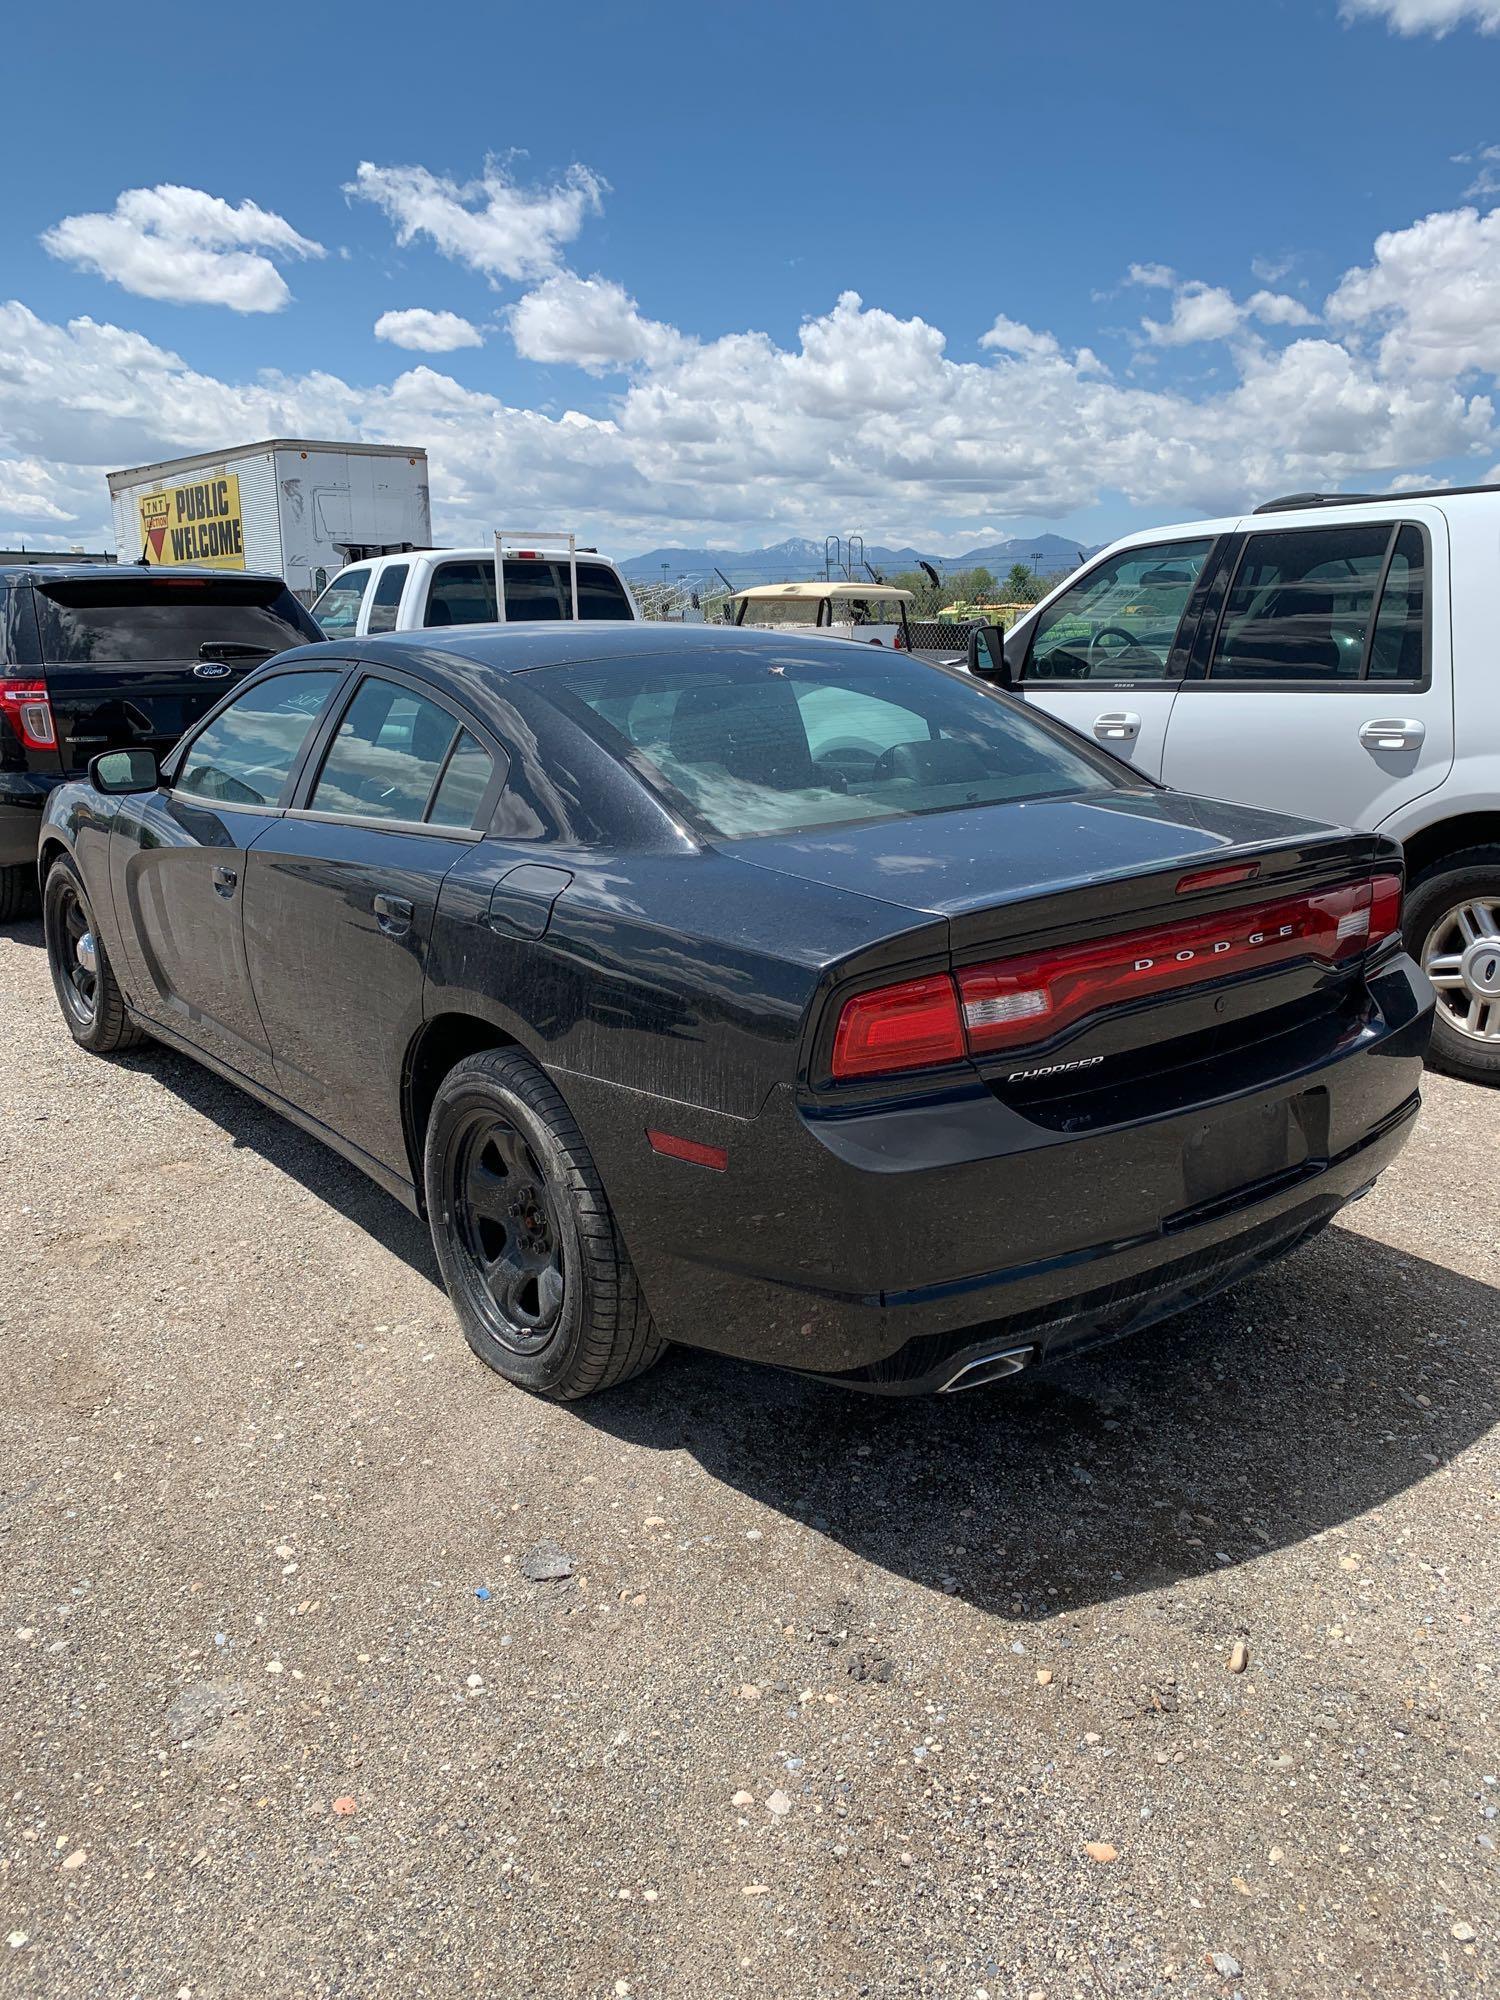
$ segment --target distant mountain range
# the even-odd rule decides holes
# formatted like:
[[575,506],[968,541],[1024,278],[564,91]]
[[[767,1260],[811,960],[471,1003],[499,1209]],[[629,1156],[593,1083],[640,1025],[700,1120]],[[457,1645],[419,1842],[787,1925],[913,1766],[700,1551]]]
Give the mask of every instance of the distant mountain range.
[[[625,560],[619,565],[626,575],[642,583],[667,581],[675,584],[679,577],[713,580],[717,568],[738,588],[764,582],[796,580],[823,575],[825,564],[824,545],[806,538],[793,538],[772,546],[750,550],[716,550],[687,547],[661,547]],[[869,544],[864,551],[867,564],[886,575],[915,568],[922,559],[944,574],[984,566],[1000,577],[1019,561],[1043,574],[1072,567],[1093,551],[1070,539],[1047,533],[1032,536],[1007,538],[953,556]]]

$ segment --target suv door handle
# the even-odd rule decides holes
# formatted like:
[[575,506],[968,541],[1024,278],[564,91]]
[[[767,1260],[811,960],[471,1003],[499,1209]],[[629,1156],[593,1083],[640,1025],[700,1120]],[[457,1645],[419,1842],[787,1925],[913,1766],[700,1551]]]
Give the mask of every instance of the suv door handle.
[[1141,717],[1133,712],[1111,712],[1097,716],[1092,726],[1095,737],[1104,742],[1117,742],[1132,741],[1138,736],[1141,726]]
[[373,900],[373,907],[380,928],[386,935],[398,938],[408,934],[413,916],[413,904],[407,899],[395,895],[377,894]]
[[226,898],[232,895],[238,883],[238,872],[224,865],[214,864],[211,873],[212,883],[217,893]]
[[1375,719],[1365,723],[1358,732],[1362,745],[1373,750],[1394,751],[1417,749],[1425,739],[1425,725],[1418,719]]

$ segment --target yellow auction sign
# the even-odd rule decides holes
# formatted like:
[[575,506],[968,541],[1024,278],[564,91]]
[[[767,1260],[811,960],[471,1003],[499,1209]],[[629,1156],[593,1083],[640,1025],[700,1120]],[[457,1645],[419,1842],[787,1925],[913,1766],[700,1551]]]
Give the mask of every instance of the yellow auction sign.
[[188,564],[242,570],[245,566],[243,525],[238,475],[219,475],[141,495],[138,500],[142,551],[149,563],[165,566]]

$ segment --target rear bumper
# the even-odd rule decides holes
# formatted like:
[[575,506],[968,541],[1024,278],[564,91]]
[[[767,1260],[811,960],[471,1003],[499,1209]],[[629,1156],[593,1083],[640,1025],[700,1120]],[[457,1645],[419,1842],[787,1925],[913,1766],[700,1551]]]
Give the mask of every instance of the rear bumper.
[[[1014,1348],[1032,1364],[1120,1335],[1203,1298],[1301,1243],[1367,1187],[1398,1152],[1411,1127],[1431,1019],[1431,991],[1411,960],[1396,956],[1370,980],[1371,1010],[1335,1053],[1276,1083],[1174,1115],[1079,1135],[1040,1127],[975,1083],[896,1110],[809,1118],[788,1090],[774,1092],[756,1120],[735,1121],[563,1073],[556,1077],[594,1151],[653,1314],[665,1337],[891,1394],[943,1388],[967,1360]],[[723,1174],[656,1156],[644,1142],[647,1125],[728,1149]]]
[[0,771],[0,867],[35,864],[42,815],[51,792],[65,780],[60,773],[36,773],[24,771]]

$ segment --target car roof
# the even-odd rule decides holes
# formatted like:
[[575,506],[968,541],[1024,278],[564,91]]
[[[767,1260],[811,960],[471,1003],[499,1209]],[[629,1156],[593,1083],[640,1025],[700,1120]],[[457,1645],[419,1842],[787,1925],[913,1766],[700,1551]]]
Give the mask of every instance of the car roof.
[[[375,556],[354,559],[344,564],[331,581],[353,569],[364,569],[399,563],[408,564],[416,557],[482,561],[493,564],[495,551],[492,544],[486,546],[429,547],[397,551]],[[568,561],[567,551],[537,551],[506,549],[505,562],[534,559]],[[611,568],[618,568],[615,558],[600,553],[597,548],[579,546],[574,553],[579,561],[602,563]]]
[[[600,620],[463,626],[326,641],[279,654],[259,672],[296,660],[315,660],[321,657],[440,670],[444,661],[485,668],[503,677],[565,664],[608,664],[664,655],[685,657],[744,651],[784,652],[789,645],[825,648],[859,644],[831,637],[806,638],[807,627],[784,631],[720,625]],[[884,657],[905,662],[911,656],[891,649]]]
[[61,580],[164,579],[220,580],[231,578],[284,584],[284,579],[274,572],[255,570],[228,570],[209,565],[155,565],[135,563],[65,563],[30,562],[0,569],[0,583],[12,583],[24,580],[51,581]]

